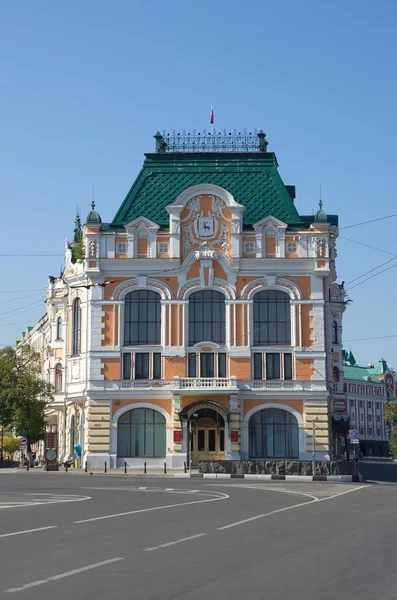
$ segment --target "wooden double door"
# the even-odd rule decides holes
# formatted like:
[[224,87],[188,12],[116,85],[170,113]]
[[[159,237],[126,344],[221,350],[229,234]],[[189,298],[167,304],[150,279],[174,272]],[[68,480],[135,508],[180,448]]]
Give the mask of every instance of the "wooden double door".
[[191,454],[193,464],[197,464],[199,460],[220,460],[225,458],[225,432],[224,421],[221,415],[214,411],[210,411],[215,413],[214,418],[206,415],[198,418],[197,422],[192,423]]

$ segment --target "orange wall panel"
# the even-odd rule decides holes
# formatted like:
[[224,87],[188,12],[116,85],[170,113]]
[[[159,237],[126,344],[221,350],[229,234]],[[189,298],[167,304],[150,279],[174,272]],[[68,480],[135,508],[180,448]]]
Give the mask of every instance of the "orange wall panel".
[[234,376],[242,380],[251,380],[251,362],[250,358],[230,358],[229,365],[230,372],[230,376]]
[[275,257],[276,255],[276,237],[274,236],[265,236],[265,256],[268,257]]
[[172,295],[176,298],[177,298],[179,285],[178,284],[178,279],[175,277],[157,277],[156,279],[163,282],[164,283],[171,289]]
[[229,408],[230,404],[230,399],[229,395],[221,396],[216,395],[211,398],[211,396],[208,392],[207,394],[199,394],[192,396],[181,396],[181,403],[183,408],[192,403],[205,400],[212,400],[228,408]]
[[274,399],[258,400],[252,400],[248,399],[243,401],[243,414],[245,415],[252,409],[263,404],[274,403],[285,405],[290,407],[294,409],[302,415],[303,415],[303,400],[282,400],[278,398],[272,398]]
[[307,359],[303,360],[297,359],[295,363],[295,380],[303,380],[307,381],[312,379],[313,373],[312,364],[313,366],[313,359]]
[[115,401],[113,399],[112,406],[112,415],[114,415],[119,409],[138,402],[143,402],[153,404],[158,406],[165,410],[171,417],[171,413],[172,401],[169,399],[149,399],[145,398],[144,400],[136,398],[137,399],[122,399]]
[[186,369],[186,357],[164,357],[164,379],[168,380],[172,379],[177,376],[181,378],[187,376]]
[[115,346],[114,333],[114,313],[115,307],[113,306],[106,305],[102,307],[103,312],[104,310],[105,315],[102,320],[105,326],[103,330],[104,338],[101,343],[102,346]]
[[302,325],[302,345],[308,347],[312,347],[313,343],[311,339],[312,331],[311,315],[310,314],[312,309],[312,305],[301,305]]
[[214,261],[213,265],[214,267],[214,276],[217,278],[227,280],[227,276],[225,271],[219,262],[220,261]]
[[101,372],[104,376],[104,380],[119,380],[121,376],[120,359],[118,358],[107,358],[102,360],[103,366]]
[[142,257],[143,258],[148,256],[148,238],[146,237],[139,237],[137,241],[139,243],[137,244],[138,250],[138,258]]

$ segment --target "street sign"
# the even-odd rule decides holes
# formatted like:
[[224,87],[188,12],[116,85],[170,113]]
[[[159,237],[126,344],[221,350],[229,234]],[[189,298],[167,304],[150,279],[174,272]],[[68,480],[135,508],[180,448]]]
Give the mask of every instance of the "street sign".
[[349,436],[351,440],[353,439],[357,439],[359,438],[359,434],[357,430],[353,429],[349,431]]
[[20,444],[22,445],[26,445],[27,443],[27,438],[25,437],[21,437],[20,440]]
[[359,440],[354,438],[350,440],[351,444],[359,444]]

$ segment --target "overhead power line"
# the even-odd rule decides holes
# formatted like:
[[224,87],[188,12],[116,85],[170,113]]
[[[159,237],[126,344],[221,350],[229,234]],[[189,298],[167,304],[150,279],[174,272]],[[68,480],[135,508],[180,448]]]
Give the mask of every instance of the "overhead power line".
[[372,337],[360,338],[343,340],[343,343],[353,342],[362,341],[366,341],[382,339],[395,338],[397,337],[397,333],[393,335],[380,336]]
[[346,283],[345,284],[345,285],[349,285],[354,282],[360,279],[366,275],[391,262],[397,259],[393,257],[387,261],[380,264],[352,280]]
[[374,274],[360,282],[351,287],[346,289],[346,291],[350,291],[355,288],[369,280],[387,271],[396,267],[397,265],[397,263],[393,265]]
[[343,236],[339,236],[339,239],[343,239],[362,246],[375,250],[379,251],[392,256],[397,257],[397,254],[387,251],[371,245],[366,244],[362,242],[348,238]]
[[356,227],[367,224],[371,224],[377,221],[379,221],[395,217],[397,217],[397,213],[393,213],[395,214],[388,215],[383,217],[381,217],[358,223],[342,227],[339,228],[339,230],[347,229]]

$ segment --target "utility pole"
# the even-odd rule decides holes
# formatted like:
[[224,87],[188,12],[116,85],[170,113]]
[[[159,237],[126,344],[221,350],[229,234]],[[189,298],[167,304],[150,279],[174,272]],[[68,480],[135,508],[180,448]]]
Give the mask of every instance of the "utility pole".
[[313,445],[312,464],[312,471],[313,477],[316,473],[316,457],[315,453],[316,449],[315,446],[316,438],[315,440],[316,432],[316,426],[315,419],[313,419],[312,426],[312,433]]

